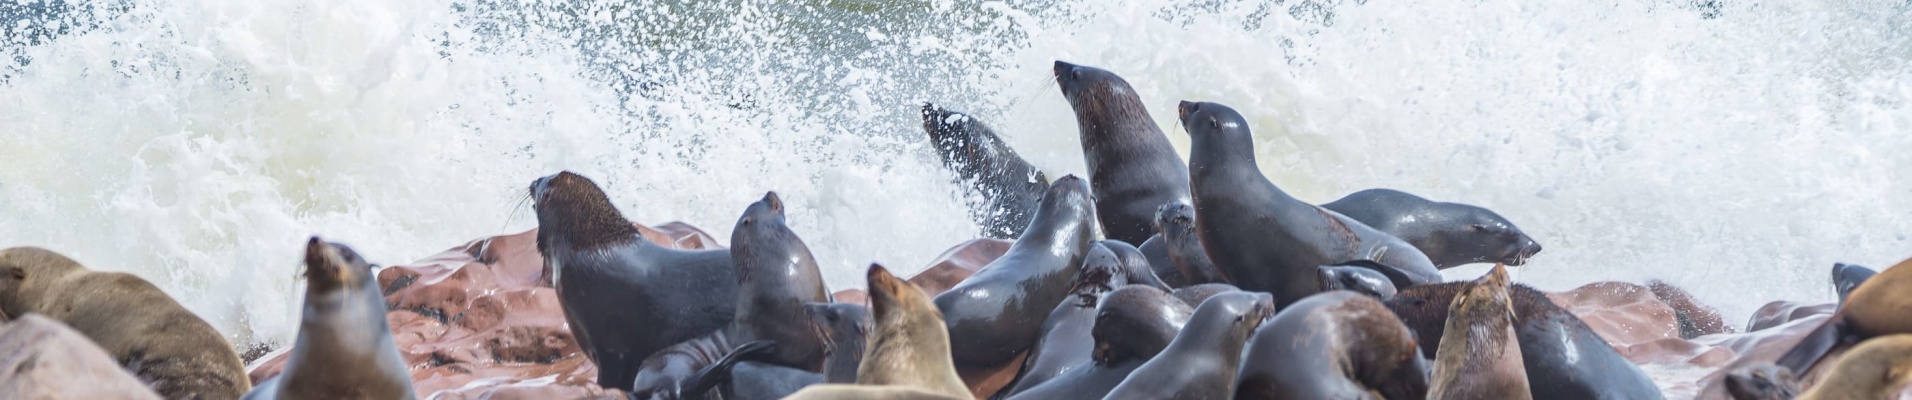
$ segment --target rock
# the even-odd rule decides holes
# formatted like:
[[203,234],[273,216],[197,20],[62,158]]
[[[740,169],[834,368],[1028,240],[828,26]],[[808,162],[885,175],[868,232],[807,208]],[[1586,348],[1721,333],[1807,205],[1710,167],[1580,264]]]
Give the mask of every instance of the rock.
[[27,400],[82,399],[161,399],[158,395],[125,370],[105,351],[77,331],[59,322],[37,314],[27,314],[0,326],[0,399]]
[[975,273],[975,272],[1006,253],[1014,241],[999,239],[973,239],[957,245],[940,255],[925,269],[907,280],[923,290],[926,295],[933,297],[949,289]]

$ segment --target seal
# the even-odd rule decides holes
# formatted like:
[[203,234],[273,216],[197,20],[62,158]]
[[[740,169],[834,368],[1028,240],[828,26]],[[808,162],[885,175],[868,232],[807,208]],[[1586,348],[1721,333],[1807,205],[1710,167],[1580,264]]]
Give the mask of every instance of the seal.
[[1851,292],[1864,282],[1877,274],[1877,272],[1867,267],[1861,265],[1842,263],[1835,263],[1831,272],[1834,291],[1838,299],[1838,304],[1843,305]]
[[1140,246],[1141,251],[1148,256],[1151,264],[1157,275],[1172,287],[1183,287],[1207,283],[1228,283],[1229,279],[1212,262],[1202,247],[1199,233],[1196,229],[1194,207],[1185,201],[1179,200],[1162,205],[1158,210],[1153,225],[1156,233]]
[[237,399],[252,387],[238,356],[220,333],[148,281],[127,273],[93,271],[74,260],[44,248],[17,247],[0,250],[0,311],[9,317],[37,313],[64,324],[95,342],[121,365],[163,397],[171,399]]
[[925,103],[922,108],[923,128],[944,165],[954,173],[970,196],[982,200],[969,205],[971,218],[982,228],[982,234],[988,238],[1011,239],[1018,238],[1031,221],[1037,202],[1050,184],[1049,179],[1037,168],[1022,158],[988,126],[972,116]]
[[[1514,311],[1514,326],[1524,368],[1532,396],[1539,399],[1660,399],[1664,394],[1637,366],[1623,356],[1576,315],[1552,302],[1545,293],[1522,284],[1510,284],[1508,290]],[[1426,357],[1435,357],[1441,345],[1449,316],[1449,307],[1457,296],[1467,288],[1469,282],[1450,282],[1402,288],[1393,299],[1384,301],[1397,317],[1415,333]]]
[[1357,259],[1373,260],[1407,276],[1415,285],[1442,281],[1439,272],[1428,258],[1408,243],[1335,212],[1308,204],[1287,194],[1261,174],[1255,158],[1253,138],[1245,119],[1234,110],[1220,104],[1183,102],[1180,106],[1182,124],[1192,139],[1190,170],[1196,217],[1195,223],[1203,246],[1213,263],[1237,286],[1245,290],[1270,292],[1283,307],[1320,290],[1316,267]]
[[1166,137],[1150,116],[1138,94],[1124,79],[1106,70],[1056,61],[1054,70],[1059,88],[1075,112],[1089,178],[1094,191],[1098,219],[1107,238],[1141,245],[1151,234],[1151,223],[1157,207],[1169,202],[1189,199],[1189,171]]
[[1428,387],[1427,364],[1412,333],[1381,302],[1360,293],[1345,291],[1330,291],[1307,297],[1283,310],[1257,328],[1243,352],[1244,358],[1238,378],[1236,398],[1356,399],[1361,398],[1426,399]]
[[1831,317],[1799,342],[1774,363],[1793,371],[1807,371],[1829,352],[1840,344],[1852,343],[1879,336],[1912,333],[1912,318],[1906,318],[1906,310],[1912,310],[1912,269],[1912,259],[1907,259],[1866,279],[1850,292]]
[[1867,399],[1886,399],[1898,397],[1908,386],[1912,386],[1912,334],[1892,334],[1867,339],[1844,354],[1822,379],[1799,396],[1799,400]]
[[1233,285],[1221,283],[1207,283],[1180,288],[1173,291],[1172,295],[1176,298],[1183,301],[1187,306],[1192,307],[1198,306],[1209,298],[1217,294],[1231,292],[1241,290]]
[[725,327],[734,319],[737,295],[737,276],[729,249],[687,251],[664,248],[641,238],[636,227],[614,207],[604,192],[589,178],[566,171],[534,180],[529,188],[539,224],[537,247],[548,270],[552,271],[561,308],[579,346],[598,369],[597,382],[604,387],[630,391],[641,363],[652,354],[674,344],[685,342]]
[[810,303],[803,305],[811,320],[810,328],[826,339],[823,373],[818,373],[760,361],[774,354],[774,345],[767,340],[744,344],[684,381],[681,395],[651,395],[653,399],[702,398],[710,389],[719,389],[722,400],[779,399],[810,385],[821,383],[854,383],[871,323],[867,309],[860,304],[842,303]]
[[[1056,307],[1043,322],[1040,339],[1032,346],[1015,379],[997,394],[999,398],[1008,393],[1019,392],[1043,383],[1070,370],[1088,363],[1095,348],[1092,332],[1101,297],[1115,288],[1129,284],[1126,273],[1128,268],[1120,263],[1108,246],[1096,245],[1085,259],[1071,291],[1071,296]],[[1105,241],[1114,244],[1123,244],[1118,241]]]
[[1769,363],[1757,363],[1736,369],[1725,376],[1725,383],[1728,393],[1736,400],[1794,400],[1798,392],[1796,379],[1792,371]]
[[785,399],[889,399],[937,398],[968,399],[972,395],[957,373],[950,355],[949,333],[944,326],[944,317],[920,290],[893,275],[881,265],[872,264],[867,274],[867,286],[870,291],[875,330],[870,338],[857,374],[856,385],[824,384],[808,386]]
[[1166,291],[1174,290],[1155,274],[1146,256],[1136,247],[1126,242],[1114,240],[1102,240],[1096,242],[1096,245],[1110,250],[1116,257],[1127,284],[1135,284],[1148,285]]
[[956,364],[969,377],[976,371],[1000,367],[1018,357],[1038,339],[1043,320],[1067,295],[1084,257],[1090,250],[1095,234],[1095,206],[1090,200],[1089,187],[1082,179],[1069,175],[1058,179],[1044,195],[1039,204],[1033,221],[1023,235],[1006,253],[947,291],[935,297],[934,302],[945,318]]
[[1158,289],[1143,285],[1129,285],[1119,287],[1105,295],[1098,306],[1091,334],[1094,345],[1090,362],[1073,368],[1039,385],[1017,392],[1001,392],[998,397],[1016,400],[1075,399],[1101,399],[1139,367],[1163,351],[1189,321],[1193,312],[1191,307]]
[[829,302],[829,296],[813,256],[804,243],[785,223],[783,203],[775,192],[767,192],[762,199],[748,206],[734,227],[730,254],[736,271],[735,317],[725,328],[696,339],[668,347],[647,358],[636,375],[631,394],[642,399],[659,390],[676,391],[693,373],[715,361],[738,344],[760,341],[776,343],[770,356],[760,361],[810,371],[821,371],[827,345],[806,309],[804,304]]
[[249,400],[296,399],[416,399],[409,366],[397,350],[386,316],[386,304],[371,265],[347,245],[326,242],[315,236],[308,240],[304,257],[307,285],[300,327],[287,363],[279,375],[263,382],[242,398]]
[[1407,242],[1424,253],[1437,268],[1444,269],[1471,263],[1490,262],[1519,266],[1542,250],[1542,246],[1502,216],[1485,208],[1465,204],[1433,201],[1401,191],[1388,189],[1369,189],[1350,194],[1333,202],[1322,204],[1321,207],[1334,211]]
[[1231,292],[1217,295],[1205,301],[1198,307],[1187,325],[1163,351],[1137,369],[1112,390],[1105,399],[1234,399],[1243,345],[1262,322],[1275,312],[1274,298],[1266,293]]
[[1396,295],[1397,291],[1395,284],[1382,272],[1386,266],[1370,266],[1357,264],[1370,264],[1374,262],[1366,260],[1357,260],[1355,265],[1344,265],[1322,266],[1318,267],[1319,280],[1322,292],[1341,290],[1346,290],[1368,295],[1380,300],[1390,299]]
[[1532,399],[1514,326],[1515,313],[1508,291],[1508,280],[1505,266],[1497,264],[1488,274],[1470,283],[1450,304],[1446,325],[1432,370],[1428,399]]

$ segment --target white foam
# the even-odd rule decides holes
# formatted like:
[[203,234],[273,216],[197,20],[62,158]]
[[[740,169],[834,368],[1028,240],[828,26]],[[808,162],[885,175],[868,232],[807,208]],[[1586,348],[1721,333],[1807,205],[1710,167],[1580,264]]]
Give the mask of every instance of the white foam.
[[1177,100],[1221,101],[1250,116],[1264,172],[1301,198],[1323,203],[1360,188],[1387,187],[1494,208],[1547,246],[1519,278],[1552,290],[1597,280],[1666,279],[1723,308],[1736,323],[1768,299],[1829,300],[1827,270],[1835,260],[1884,267],[1907,257],[1912,184],[1901,175],[1912,166],[1912,43],[1907,5],[1860,1],[1785,4],[1722,2],[1716,19],[1686,2],[1636,4],[1373,2],[1204,2],[1076,0],[873,7],[882,17],[833,6],[635,3],[525,6],[435,1],[154,0],[121,12],[74,12],[104,21],[37,45],[0,41],[14,59],[0,66],[0,245],[46,245],[100,269],[131,271],[156,283],[238,341],[291,339],[298,243],[312,233],[349,243],[380,263],[399,264],[475,238],[531,228],[536,220],[517,203],[530,180],[566,168],[597,179],[629,216],[644,222],[687,221],[725,240],[738,212],[768,189],[782,193],[793,227],[813,248],[834,288],[861,286],[861,268],[874,260],[908,273],[976,231],[925,142],[916,110],[922,100],[965,111],[989,123],[1052,178],[1084,171],[1072,116],[1049,76],[1054,59],[1104,67],[1129,78],[1179,150],[1188,148],[1172,111]]

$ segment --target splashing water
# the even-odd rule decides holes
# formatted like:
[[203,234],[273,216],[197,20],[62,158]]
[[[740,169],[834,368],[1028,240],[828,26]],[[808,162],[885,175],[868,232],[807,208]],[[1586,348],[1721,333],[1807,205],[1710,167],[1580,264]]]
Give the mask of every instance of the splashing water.
[[[1051,177],[1084,171],[1073,118],[1048,74],[1055,59],[1108,68],[1129,79],[1180,151],[1188,149],[1172,108],[1181,99],[1227,103],[1250,116],[1264,173],[1299,197],[1321,203],[1362,188],[1387,187],[1493,208],[1517,223],[1548,248],[1517,276],[1544,289],[1563,289],[1591,281],[1665,279],[1740,320],[1769,299],[1829,301],[1827,271],[1834,260],[1886,267],[1912,254],[1912,194],[1912,73],[1912,2],[1846,0],[1795,4],[1699,1],[1640,1],[1621,4],[1280,1],[1053,0],[980,3],[837,1],[600,2],[179,0],[72,2],[30,0],[0,5],[0,246],[45,245],[99,269],[128,271],[153,281],[238,342],[289,342],[296,322],[295,272],[300,239],[313,233],[344,242],[383,264],[405,263],[467,240],[536,226],[518,201],[531,179],[567,168],[597,179],[628,216],[646,223],[685,220],[725,240],[738,212],[768,189],[786,198],[791,225],[814,248],[832,288],[860,287],[860,267],[874,260],[910,272],[949,246],[976,235],[960,193],[925,144],[915,109],[927,100],[979,115]],[[1473,267],[1449,271],[1452,278],[1479,274]]]

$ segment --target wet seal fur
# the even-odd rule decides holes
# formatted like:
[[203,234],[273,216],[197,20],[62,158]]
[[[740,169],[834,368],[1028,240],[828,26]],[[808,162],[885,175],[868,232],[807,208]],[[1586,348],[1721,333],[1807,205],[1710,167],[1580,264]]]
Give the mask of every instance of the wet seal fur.
[[1428,366],[1411,331],[1396,318],[1381,302],[1363,294],[1349,291],[1330,291],[1308,297],[1284,309],[1256,330],[1245,350],[1237,384],[1237,398],[1260,399],[1284,398],[1305,399],[1425,399],[1429,385],[1427,373]]
[[1072,369],[1031,388],[999,397],[1015,400],[1076,400],[1101,399],[1139,367],[1163,351],[1189,321],[1193,313],[1192,307],[1158,289],[1143,285],[1127,285],[1115,289],[1104,296],[1097,308],[1093,330],[1094,349],[1089,362]]
[[151,283],[132,274],[94,271],[63,255],[38,247],[17,247],[0,250],[0,310],[9,317],[37,313],[65,324],[94,341],[121,365],[163,397],[171,399],[237,399],[252,387],[237,354],[220,333]]
[[1062,93],[1074,110],[1089,177],[1094,192],[1097,217],[1107,238],[1141,245],[1151,234],[1151,223],[1158,207],[1169,202],[1189,199],[1188,169],[1167,138],[1149,115],[1138,94],[1124,79],[1106,70],[1056,61],[1054,65],[1055,78]]
[[1134,371],[1104,399],[1230,399],[1235,397],[1238,370],[1244,344],[1264,320],[1276,312],[1273,297],[1267,293],[1231,292],[1212,296],[1198,307],[1186,326],[1162,352]]
[[1231,280],[1216,267],[1203,248],[1199,233],[1196,229],[1194,207],[1186,201],[1176,200],[1159,207],[1153,224],[1156,234],[1145,241],[1139,248],[1147,255],[1156,275],[1169,285],[1177,288],[1208,283],[1227,283]]
[[1006,253],[947,291],[936,296],[934,302],[947,322],[955,362],[965,377],[976,376],[977,372],[1003,367],[1026,351],[1038,339],[1044,318],[1067,296],[1084,256],[1090,251],[1095,235],[1095,205],[1091,202],[1088,184],[1071,174],[1057,180],[1040,201],[1035,218],[1023,235]]
[[[854,383],[871,323],[866,306],[850,303],[810,303],[804,305],[811,322],[810,328],[826,340],[824,366],[820,373],[759,361],[768,358],[774,345],[753,348],[747,343],[685,380],[680,398],[699,398],[712,389],[718,389],[722,400],[780,399],[810,385],[821,383]],[[770,344],[769,340],[751,343]]]
[[866,346],[855,384],[825,384],[809,386],[785,398],[789,400],[824,399],[969,399],[972,395],[957,373],[951,357],[949,334],[943,323],[944,317],[920,290],[893,275],[881,265],[872,264],[867,274],[875,329]]
[[1428,400],[1457,399],[1532,399],[1514,326],[1515,312],[1507,289],[1508,279],[1504,265],[1497,265],[1486,275],[1470,284],[1450,303],[1446,327],[1433,365]]
[[349,247],[312,237],[306,245],[305,260],[307,287],[299,332],[282,373],[265,381],[243,397],[247,400],[302,399],[416,399],[409,367],[397,349],[387,318],[386,304],[373,272],[374,267]]
[[[1545,293],[1521,284],[1511,284],[1508,289],[1514,312],[1514,323],[1524,366],[1533,399],[1660,399],[1663,395],[1659,388],[1634,364],[1619,353],[1577,316],[1552,302]],[[1394,298],[1385,302],[1401,321],[1415,332],[1425,357],[1435,357],[1442,343],[1451,304],[1468,286],[1469,282],[1448,282],[1401,289]]]
[[1835,347],[1862,341],[1870,338],[1898,334],[1912,334],[1912,319],[1906,316],[1912,313],[1912,259],[1908,259],[1865,279],[1850,292],[1829,319],[1811,332],[1774,363],[1793,371],[1808,371]]
[[969,194],[983,199],[982,203],[969,205],[971,218],[981,227],[984,237],[1012,240],[1020,236],[1033,217],[1037,202],[1051,183],[1044,173],[1021,157],[989,127],[972,116],[925,103],[921,111],[923,128],[944,165],[955,173]]
[[1321,291],[1346,290],[1366,294],[1380,300],[1389,300],[1398,292],[1397,285],[1410,284],[1406,277],[1398,274],[1391,276],[1394,270],[1371,260],[1355,260],[1334,265],[1317,266]]
[[1842,263],[1835,263],[1831,271],[1834,291],[1838,299],[1838,304],[1843,304],[1853,290],[1878,273],[1878,272],[1861,265]]
[[598,368],[597,384],[607,388],[631,390],[641,363],[655,352],[723,328],[734,319],[738,287],[730,249],[683,251],[658,246],[640,237],[638,229],[616,209],[604,192],[588,178],[566,171],[535,180],[529,188],[539,224],[537,247],[553,277],[564,316],[582,350]]
[[1166,291],[1172,291],[1173,288],[1160,279],[1154,272],[1148,259],[1137,247],[1126,242],[1115,240],[1102,240],[1096,242],[1096,246],[1105,247],[1113,253],[1122,269],[1127,284],[1135,284],[1148,285]]
[[1443,280],[1433,263],[1418,249],[1401,240],[1338,213],[1309,204],[1290,196],[1263,176],[1257,166],[1252,134],[1243,116],[1223,104],[1184,102],[1179,105],[1181,120],[1193,143],[1189,168],[1197,226],[1204,249],[1215,264],[1237,286],[1245,290],[1270,292],[1283,307],[1320,290],[1316,267],[1357,259],[1373,260],[1407,276],[1412,284],[1424,284]]
[[1542,246],[1502,216],[1485,208],[1465,204],[1433,201],[1401,191],[1389,189],[1368,189],[1351,194],[1322,206],[1405,241],[1423,252],[1437,268],[1444,269],[1472,263],[1489,262],[1518,266],[1541,251]]
[[759,341],[775,342],[774,349],[761,361],[814,372],[822,370],[826,344],[805,310],[805,303],[828,303],[829,296],[813,256],[804,243],[785,223],[782,201],[775,192],[770,192],[747,208],[734,227],[730,252],[737,274],[734,319],[725,328],[696,339],[668,347],[646,358],[635,378],[632,395],[642,398],[658,391],[677,391],[692,374],[716,361],[737,344]]
[[[1093,330],[1097,310],[1101,297],[1115,288],[1129,284],[1125,271],[1118,258],[1107,246],[1096,245],[1084,260],[1069,297],[1056,307],[1043,322],[1040,339],[1032,346],[1015,379],[994,397],[998,398],[1033,387],[1089,362],[1094,351]],[[1107,241],[1114,244],[1123,244],[1118,241]]]

